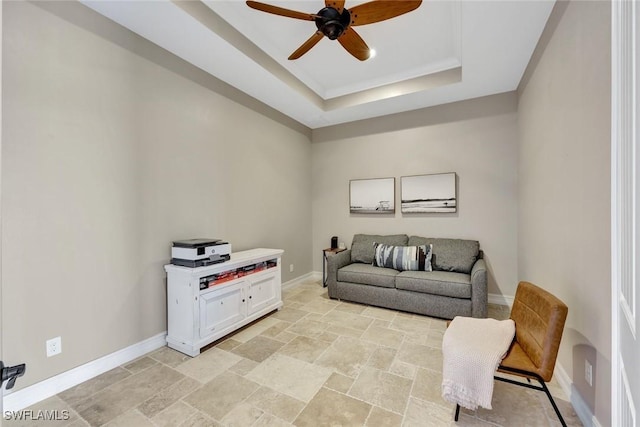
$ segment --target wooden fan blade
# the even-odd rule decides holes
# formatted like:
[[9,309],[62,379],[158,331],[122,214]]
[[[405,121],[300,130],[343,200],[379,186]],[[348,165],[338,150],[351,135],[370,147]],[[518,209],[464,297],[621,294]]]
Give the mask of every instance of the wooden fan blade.
[[246,1],[246,4],[251,8],[261,11],[273,14],[297,19],[313,21],[317,15],[313,14],[310,14],[291,10],[259,2],[253,1]]
[[316,45],[324,36],[322,32],[318,31],[313,35],[294,52],[287,58],[290,60],[294,60],[299,58],[309,51],[312,47]]
[[327,7],[331,7],[335,9],[341,14],[344,8],[345,0],[325,0],[325,6]]
[[364,25],[390,19],[417,9],[421,5],[422,0],[375,0],[362,4],[349,9],[351,16],[351,26]]
[[361,61],[367,60],[370,56],[370,51],[367,45],[357,32],[350,27],[348,27],[344,32],[338,39],[341,45],[353,56]]

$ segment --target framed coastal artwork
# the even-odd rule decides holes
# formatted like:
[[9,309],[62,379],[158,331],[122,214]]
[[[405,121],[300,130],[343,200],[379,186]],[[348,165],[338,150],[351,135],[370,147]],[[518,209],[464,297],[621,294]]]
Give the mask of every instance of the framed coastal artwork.
[[395,178],[379,178],[375,179],[359,179],[350,181],[350,213],[371,214],[384,214],[395,213]]
[[401,177],[401,213],[457,213],[456,173],[451,173],[433,174]]

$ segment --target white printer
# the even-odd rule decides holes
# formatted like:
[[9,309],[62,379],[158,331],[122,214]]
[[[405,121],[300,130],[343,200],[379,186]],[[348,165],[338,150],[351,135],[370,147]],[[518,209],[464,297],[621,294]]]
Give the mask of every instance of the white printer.
[[171,251],[171,264],[195,268],[209,265],[230,260],[231,248],[231,244],[217,239],[211,239],[200,238],[193,239],[174,241]]

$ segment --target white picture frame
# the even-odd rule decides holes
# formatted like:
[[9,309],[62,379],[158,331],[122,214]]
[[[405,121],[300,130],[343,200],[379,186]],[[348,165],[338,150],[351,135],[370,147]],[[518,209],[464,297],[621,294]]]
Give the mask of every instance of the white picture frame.
[[357,214],[391,214],[395,213],[395,178],[376,178],[374,179],[360,179],[350,180],[350,196],[349,200],[350,208],[350,213]]
[[430,174],[423,175],[407,176],[401,177],[401,212],[410,214],[413,213],[453,213],[457,212],[457,181],[455,172],[450,173]]

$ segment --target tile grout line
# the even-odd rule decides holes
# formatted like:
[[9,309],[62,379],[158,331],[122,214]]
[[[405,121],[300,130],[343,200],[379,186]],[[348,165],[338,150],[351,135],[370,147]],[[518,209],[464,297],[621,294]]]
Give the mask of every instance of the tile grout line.
[[[430,318],[426,316],[393,312],[393,316],[389,319],[381,313],[385,318],[376,317],[376,311],[367,312],[368,309],[375,310],[379,308],[370,306],[355,305],[350,310],[348,301],[340,301],[328,307],[326,299],[326,287],[322,292],[318,292],[313,286],[317,286],[317,282],[302,283],[293,290],[288,290],[286,296],[282,295],[285,302],[292,297],[300,298],[289,302],[295,304],[293,309],[306,313],[294,322],[273,317],[278,322],[256,333],[253,337],[237,345],[242,345],[254,338],[261,337],[276,341],[283,344],[261,362],[257,362],[242,355],[231,352],[232,348],[218,350],[240,357],[238,361],[212,378],[215,378],[225,372],[233,374],[255,383],[259,387],[241,400],[234,402],[220,420],[186,402],[184,399],[206,386],[211,380],[205,384],[177,369],[182,365],[188,362],[191,358],[173,360],[173,350],[163,347],[140,357],[123,365],[118,366],[126,376],[109,385],[98,390],[76,402],[75,407],[101,392],[117,385],[128,379],[133,383],[132,378],[158,366],[169,369],[179,374],[181,378],[163,388],[154,390],[154,394],[132,408],[119,413],[107,422],[111,422],[130,412],[140,416],[157,426],[163,426],[162,417],[155,418],[177,403],[185,404],[191,410],[184,413],[186,419],[182,421],[180,425],[187,425],[190,419],[194,421],[200,417],[228,426],[234,420],[221,421],[241,405],[247,404],[263,413],[250,424],[259,425],[261,421],[266,422],[269,418],[293,425],[317,397],[319,392],[324,389],[365,404],[369,406],[369,410],[364,419],[364,426],[373,421],[375,408],[400,419],[402,425],[427,408],[412,406],[412,401],[424,403],[433,408],[428,412],[443,410],[438,418],[448,411],[453,422],[453,409],[442,405],[440,401],[424,400],[431,396],[431,391],[425,394],[417,391],[418,383],[422,370],[437,374],[441,372],[431,368],[435,366],[434,359],[427,363],[430,367],[423,366],[425,358],[415,359],[417,353],[413,350],[405,355],[405,359],[401,360],[401,349],[407,345],[423,346],[431,349],[429,355],[437,355],[432,351],[438,349],[436,343],[442,339],[441,328],[441,319]],[[249,374],[267,360],[277,354],[287,356],[315,366],[329,369],[330,373],[311,398],[304,401],[274,389],[268,385],[246,378]],[[411,382],[401,413],[386,409],[373,402],[380,398],[375,394],[364,393],[362,398],[350,395],[356,385],[368,368],[374,371],[394,376]],[[329,350],[340,351],[341,347],[335,347],[339,341],[356,341],[366,346],[371,346],[372,350],[366,359],[361,364],[355,365],[355,377],[338,372],[337,368],[316,363],[328,354]],[[297,411],[291,422],[284,420],[270,410],[262,409],[249,401],[263,387],[283,396],[290,397],[303,403]],[[158,396],[166,390],[187,379],[197,381],[197,387],[180,396],[151,417],[147,417],[139,408],[145,403]],[[322,344],[323,350],[309,362],[305,359],[290,356],[280,351],[298,338],[305,338],[313,341],[312,351]],[[332,319],[330,313],[343,313],[346,319],[353,317],[354,321],[358,317],[369,321],[363,330],[357,329],[352,329],[360,334],[357,338],[336,332],[343,328],[348,327],[339,322],[335,323],[340,317]],[[278,334],[286,332],[294,338],[285,342],[285,338],[279,339],[263,334],[268,330],[282,322],[291,323]],[[469,420],[489,426],[501,427],[501,425],[479,416],[487,417],[484,412],[473,411],[472,413],[463,412],[463,416]],[[350,385],[344,392],[328,387],[328,382],[335,374],[349,379]],[[396,347],[388,345],[390,336],[378,334],[382,342],[373,339],[376,335],[377,328],[387,330],[402,335]],[[545,416],[541,417],[550,425],[554,425],[551,417],[554,413],[547,410],[548,401],[542,401],[542,397],[537,392],[535,401]],[[311,322],[312,331],[316,331],[313,327],[318,326],[318,333],[310,333],[308,329],[297,329],[309,334],[305,335],[289,331],[302,322]],[[383,361],[387,360],[387,354],[393,351],[393,357],[389,359],[389,363],[384,362],[385,370],[373,365],[376,354],[380,353]],[[67,401],[57,395],[59,399],[77,415],[78,419],[87,424],[91,424],[85,419]],[[421,379],[422,383],[421,387],[436,387],[437,385],[431,382],[433,378],[430,374]],[[231,369],[246,360],[256,364],[239,368],[237,372]],[[147,362],[142,362],[146,357],[155,362],[149,366],[144,367]],[[327,334],[328,339],[335,337],[330,341],[318,338]],[[136,363],[145,368],[136,372]],[[402,360],[408,360],[421,363],[417,365]],[[336,382],[337,388],[343,389],[340,382]],[[412,374],[409,376],[401,375],[399,372]],[[330,309],[323,313],[318,312],[326,308]],[[396,371],[390,370],[396,363]],[[163,355],[162,351],[172,352]],[[393,403],[390,407],[400,406]],[[423,334],[419,333],[424,327]],[[211,358],[212,363],[217,359]],[[246,336],[252,335],[255,330]],[[335,365],[336,361],[329,362]],[[506,414],[511,415],[511,411]]]

